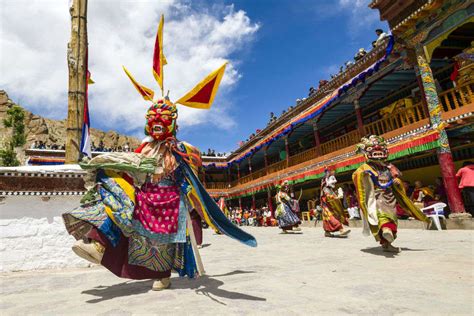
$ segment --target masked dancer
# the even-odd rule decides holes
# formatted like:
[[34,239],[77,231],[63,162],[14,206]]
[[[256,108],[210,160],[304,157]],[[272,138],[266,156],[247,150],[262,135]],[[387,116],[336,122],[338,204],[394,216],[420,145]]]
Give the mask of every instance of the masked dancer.
[[276,196],[277,208],[275,212],[275,216],[278,222],[279,227],[282,229],[283,233],[287,233],[289,231],[302,231],[298,226],[302,223],[293,210],[295,209],[295,205],[298,201],[291,198],[289,194],[289,181],[285,179],[282,183],[278,192]]
[[[141,146],[133,153],[127,152],[103,154],[81,163],[81,167],[89,171],[86,186],[89,190],[80,207],[63,215],[67,230],[77,240],[72,250],[82,258],[104,266],[117,276],[132,279],[155,279],[152,290],[161,290],[169,287],[171,271],[176,271],[181,276],[194,277],[204,272],[198,249],[198,232],[194,232],[190,211],[194,212],[213,228],[249,246],[257,246],[254,238],[231,223],[199,182],[196,171],[201,162],[198,149],[176,138],[178,113],[177,106],[167,97],[154,98],[154,91],[139,84],[124,67],[127,75],[143,98],[151,103],[146,113],[145,138]],[[225,69],[224,64],[176,102],[182,105],[204,109],[210,108]],[[163,67],[166,62],[162,49],[162,36],[163,20],[162,16],[156,39],[153,66],[153,73],[163,93]]]
[[346,237],[350,232],[350,230],[345,230],[343,225],[348,225],[348,215],[344,208],[342,203],[343,195],[341,187],[336,193],[335,187],[337,180],[334,174],[334,171],[330,171],[326,169],[325,172],[325,176],[322,181],[321,186],[321,197],[320,201],[322,209],[323,228],[325,232],[325,237],[333,237],[337,231],[341,237]]
[[396,203],[408,214],[421,221],[429,222],[429,220],[413,203],[406,194],[401,178],[401,172],[393,165],[387,162],[388,154],[387,145],[383,137],[372,135],[371,136],[362,138],[357,147],[357,151],[364,154],[367,161],[354,172],[352,177],[356,188],[358,201],[362,212],[364,225],[364,234],[369,235],[369,230],[375,238],[382,246],[384,251],[398,253],[401,249],[392,245],[397,236],[397,229],[398,221],[396,213]]

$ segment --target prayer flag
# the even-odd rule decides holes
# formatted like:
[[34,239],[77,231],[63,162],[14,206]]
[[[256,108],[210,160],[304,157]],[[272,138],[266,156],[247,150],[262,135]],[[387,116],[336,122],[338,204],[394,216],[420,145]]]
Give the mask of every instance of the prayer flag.
[[81,144],[80,148],[82,153],[92,159],[91,141],[90,132],[90,119],[88,105],[88,85],[92,82],[90,73],[87,69],[86,82],[86,88],[84,101],[83,122],[82,131]]
[[190,91],[176,102],[183,105],[194,108],[203,109],[209,109],[213,102],[218,89],[220,83],[225,71],[226,64],[225,62],[222,66],[210,74]]
[[127,76],[128,76],[132,83],[145,100],[148,100],[153,102],[154,91],[144,86],[139,84],[128,71],[123,65],[123,68]]
[[167,64],[167,62],[163,52],[163,35],[164,15],[162,15],[159,24],[155,42],[153,61],[153,75],[155,79],[159,85],[163,94],[163,78],[164,80],[163,71],[163,66]]

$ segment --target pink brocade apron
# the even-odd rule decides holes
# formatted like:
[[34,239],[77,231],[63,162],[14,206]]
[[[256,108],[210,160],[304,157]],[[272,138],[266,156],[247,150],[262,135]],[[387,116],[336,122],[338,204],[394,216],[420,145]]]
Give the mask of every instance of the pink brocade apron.
[[136,198],[136,204],[134,214],[134,218],[140,221],[144,228],[154,233],[165,234],[172,234],[177,232],[180,198],[178,186],[160,186],[155,184],[147,183],[142,186],[141,191],[137,191]]

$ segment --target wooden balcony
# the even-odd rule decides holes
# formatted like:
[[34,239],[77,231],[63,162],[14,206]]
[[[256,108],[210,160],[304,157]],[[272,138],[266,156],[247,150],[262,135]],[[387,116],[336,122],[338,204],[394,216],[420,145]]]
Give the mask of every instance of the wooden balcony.
[[[316,148],[311,148],[305,151],[289,157],[288,163],[284,160],[270,165],[266,168],[260,169],[233,182],[229,185],[224,183],[209,183],[205,186],[212,192],[213,190],[222,191],[237,191],[250,185],[257,180],[261,182],[271,178],[281,173],[285,173],[297,170],[303,167],[330,159],[341,154],[349,153],[354,150],[354,145],[360,141],[359,131],[355,130],[344,135],[321,144],[322,156],[317,156]],[[396,109],[378,120],[364,126],[366,134],[375,134],[390,138],[409,131],[413,130],[429,123],[429,119],[423,108],[422,102],[412,105],[405,103],[405,107],[401,109]],[[474,112],[474,82],[470,82],[458,87],[444,91],[438,95],[442,106],[442,119],[447,120],[465,113]]]

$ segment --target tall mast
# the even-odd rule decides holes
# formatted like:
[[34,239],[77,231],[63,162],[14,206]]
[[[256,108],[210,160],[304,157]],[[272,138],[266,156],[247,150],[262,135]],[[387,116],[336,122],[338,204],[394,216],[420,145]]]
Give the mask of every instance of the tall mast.
[[71,23],[71,38],[68,44],[67,57],[69,73],[68,98],[68,113],[66,127],[66,143],[65,164],[73,164],[78,162],[80,157],[81,132],[83,121],[83,115],[86,86],[87,60],[87,0],[72,0],[72,6],[70,7]]

